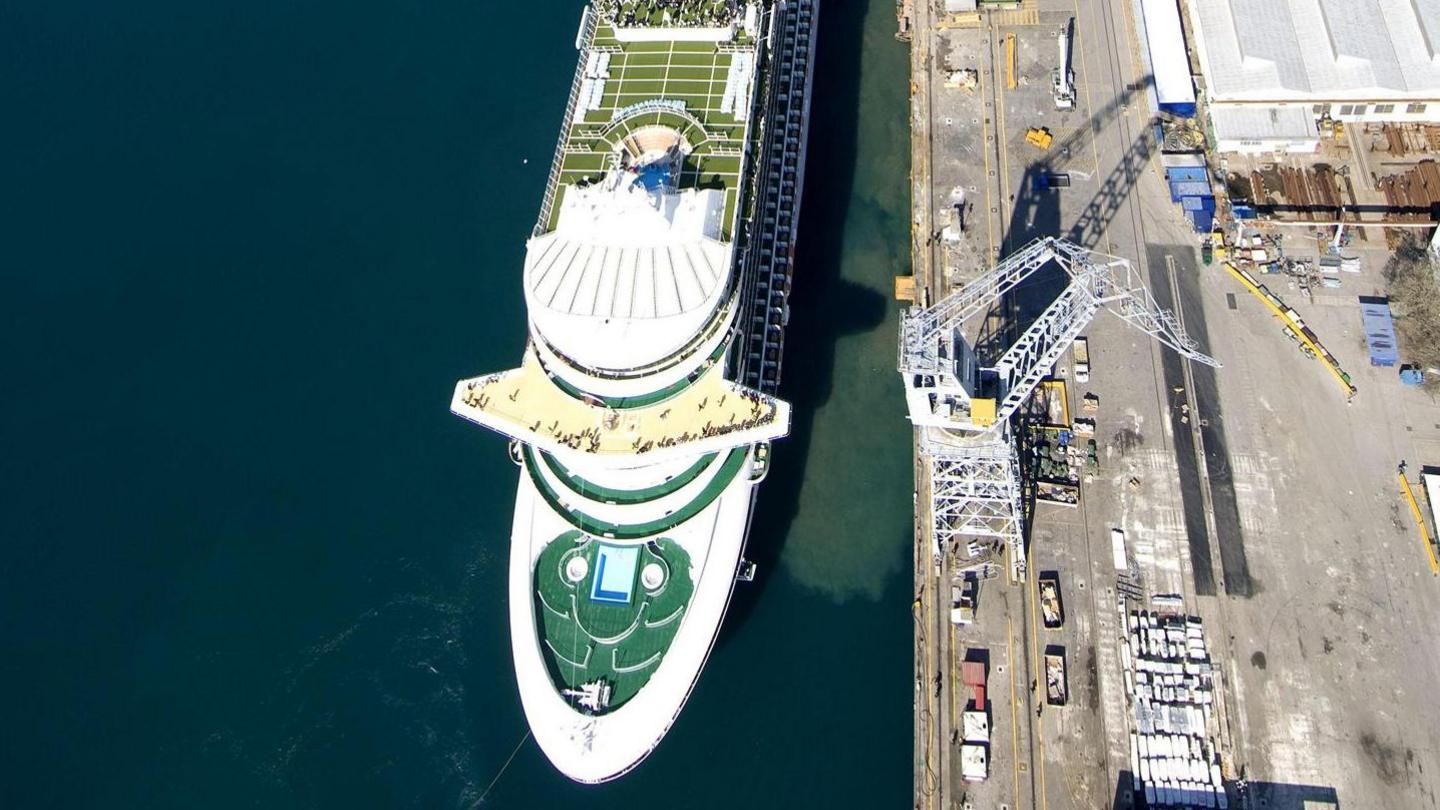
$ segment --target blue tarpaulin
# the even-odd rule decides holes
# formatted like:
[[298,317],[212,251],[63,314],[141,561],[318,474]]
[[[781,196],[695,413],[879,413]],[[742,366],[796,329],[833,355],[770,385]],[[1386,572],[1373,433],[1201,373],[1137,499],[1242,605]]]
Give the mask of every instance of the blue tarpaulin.
[[1203,197],[1211,195],[1211,188],[1208,182],[1184,181],[1178,181],[1172,180],[1169,185],[1172,202],[1176,202],[1185,197]]
[[1372,297],[1359,298],[1363,327],[1370,356],[1370,361],[1373,366],[1394,366],[1398,361],[1398,352],[1392,314],[1386,298]]
[[1216,209],[1216,202],[1214,197],[1210,195],[1183,197],[1180,201],[1183,212],[1197,233],[1210,233],[1213,223],[1213,216]]
[[1172,183],[1181,182],[1208,182],[1208,169],[1203,166],[1166,166],[1164,170],[1167,180]]

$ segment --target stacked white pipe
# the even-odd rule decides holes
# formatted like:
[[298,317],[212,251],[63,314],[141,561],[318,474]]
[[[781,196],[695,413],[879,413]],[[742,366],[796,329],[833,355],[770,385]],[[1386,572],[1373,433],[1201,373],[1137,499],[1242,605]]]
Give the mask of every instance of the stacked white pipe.
[[1143,793],[1148,805],[1153,808],[1229,808],[1223,785],[1219,760],[1210,732],[1214,699],[1213,674],[1199,618],[1181,616],[1161,616],[1148,611],[1131,611],[1126,618],[1129,634],[1120,649],[1126,691],[1132,705],[1135,730],[1130,732],[1131,773],[1134,791]]

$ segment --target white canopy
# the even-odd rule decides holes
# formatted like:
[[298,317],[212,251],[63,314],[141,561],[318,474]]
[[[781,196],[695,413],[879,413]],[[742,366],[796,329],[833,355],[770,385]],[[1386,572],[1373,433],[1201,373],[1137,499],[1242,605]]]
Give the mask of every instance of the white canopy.
[[638,368],[660,360],[684,346],[703,327],[721,301],[730,270],[731,246],[719,240],[724,208],[724,191],[691,189],[679,193],[662,184],[650,189],[635,173],[617,169],[593,186],[566,188],[556,229],[528,242],[525,272],[526,299],[533,327],[560,352],[587,366],[615,370]]

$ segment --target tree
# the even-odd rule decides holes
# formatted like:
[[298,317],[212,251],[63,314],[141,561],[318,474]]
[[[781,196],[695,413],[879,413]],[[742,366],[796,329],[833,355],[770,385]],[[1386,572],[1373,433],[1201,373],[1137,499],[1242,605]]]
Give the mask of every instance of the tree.
[[1388,287],[1401,350],[1406,360],[1426,370],[1428,378],[1440,384],[1440,378],[1428,373],[1430,369],[1440,368],[1440,287],[1437,283],[1435,270],[1425,244],[1408,233],[1387,262],[1384,273]]

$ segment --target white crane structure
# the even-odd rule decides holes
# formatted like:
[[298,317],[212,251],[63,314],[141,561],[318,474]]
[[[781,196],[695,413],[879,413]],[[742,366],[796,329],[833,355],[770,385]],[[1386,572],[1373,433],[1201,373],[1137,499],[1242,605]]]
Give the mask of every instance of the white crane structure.
[[[1049,237],[1035,240],[982,275],[929,307],[911,307],[901,317],[898,368],[905,385],[909,418],[920,432],[919,449],[929,466],[929,492],[934,554],[965,538],[997,540],[1006,546],[1012,581],[1025,580],[1024,525],[1020,464],[1010,431],[1010,420],[1070,345],[1102,307],[1187,358],[1219,368],[1220,364],[1200,351],[1173,313],[1160,307],[1142,281],[1140,272],[1128,260],[1100,254],[1065,240]],[[982,359],[962,332],[967,321],[984,312],[1053,262],[1068,276],[1068,285],[1013,344],[992,360]]]

